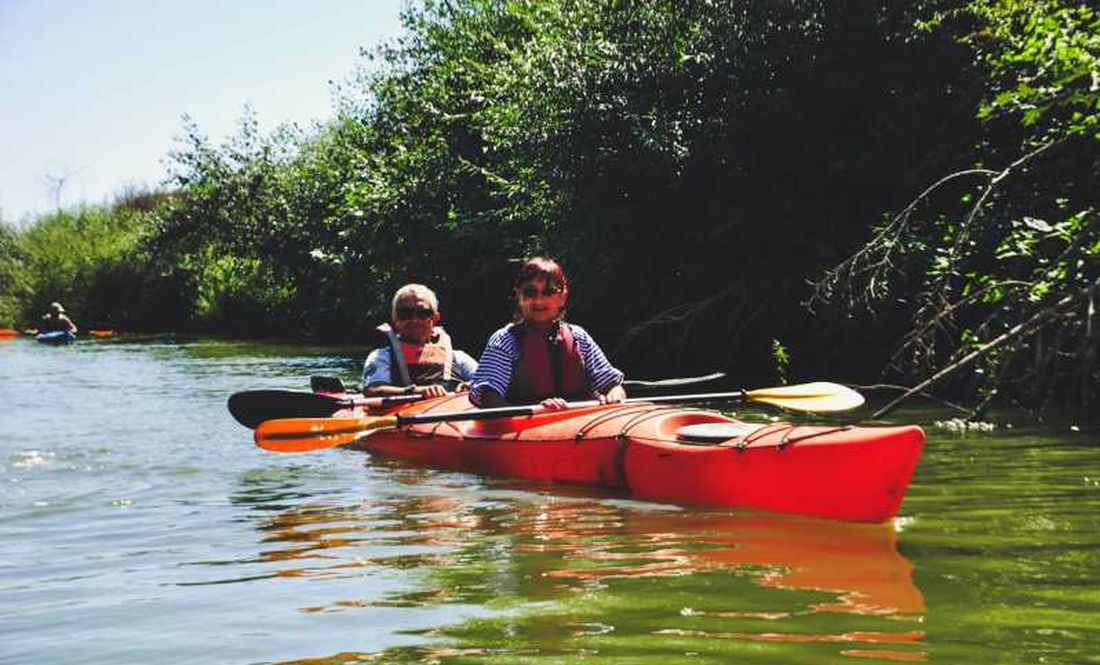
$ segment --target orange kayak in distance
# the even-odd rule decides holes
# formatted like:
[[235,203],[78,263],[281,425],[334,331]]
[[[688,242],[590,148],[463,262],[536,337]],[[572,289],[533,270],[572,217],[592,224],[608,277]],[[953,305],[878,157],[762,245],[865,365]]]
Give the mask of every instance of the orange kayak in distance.
[[[0,328],[0,338],[11,337],[17,337],[25,334],[29,336],[33,336],[38,334],[38,330],[28,330],[24,331],[7,328]],[[115,330],[88,330],[87,335],[94,337],[110,337],[115,335]]]
[[[875,427],[745,423],[713,411],[656,405],[642,402],[556,411],[496,420],[440,422],[374,430],[347,447],[428,466],[471,473],[613,489],[640,499],[689,505],[741,507],[846,520],[880,522],[896,515],[921,454],[925,437],[919,426]],[[401,406],[384,412],[408,415],[453,413],[475,409],[465,395],[453,395]],[[363,416],[360,408],[335,412],[334,417]]]

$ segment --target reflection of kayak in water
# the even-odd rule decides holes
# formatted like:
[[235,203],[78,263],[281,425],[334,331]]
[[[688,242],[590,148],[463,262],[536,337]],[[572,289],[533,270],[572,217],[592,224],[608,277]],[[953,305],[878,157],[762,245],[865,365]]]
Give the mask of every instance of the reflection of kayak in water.
[[47,344],[66,344],[75,341],[75,335],[67,331],[52,331],[39,334],[35,336],[36,341]]
[[[923,596],[912,580],[912,564],[897,550],[897,536],[893,524],[865,524],[790,515],[709,511],[650,511],[628,510],[602,502],[564,501],[539,504],[535,514],[516,516],[514,530],[532,537],[535,542],[587,543],[575,547],[587,565],[546,573],[554,577],[602,580],[648,576],[678,576],[711,570],[748,568],[761,571],[757,582],[763,587],[840,593],[836,601],[813,605],[809,611],[883,615],[922,613],[925,608]],[[603,552],[592,524],[614,524]],[[609,556],[622,548],[621,536],[630,542],[631,557]]]
[[[640,509],[586,496],[512,499],[514,490],[529,489],[530,484],[506,481],[485,490],[448,488],[455,494],[417,494],[436,485],[432,482],[419,485],[420,472],[404,467],[401,484],[416,484],[415,490],[349,507],[309,504],[260,520],[265,548],[260,558],[276,566],[281,577],[353,578],[364,575],[364,566],[408,571],[415,563],[431,570],[429,587],[402,599],[431,606],[439,598],[462,598],[476,578],[517,597],[548,601],[571,589],[581,594],[589,625],[631,625],[633,611],[651,617],[646,624],[654,636],[686,645],[776,643],[836,645],[834,655],[871,658],[876,662],[923,661],[925,599],[913,580],[913,565],[898,551],[895,524],[866,524],[752,512]],[[385,550],[414,544],[426,551],[420,555]],[[794,662],[835,662],[827,658]],[[439,479],[431,471],[422,477]]]
[[[460,545],[507,538],[512,553],[528,555],[524,573],[528,579],[558,578],[603,582],[647,577],[674,578],[720,570],[749,570],[762,587],[838,594],[834,599],[806,606],[807,613],[844,613],[882,616],[922,614],[925,610],[924,597],[912,579],[912,565],[898,550],[894,524],[867,524],[789,515],[748,512],[670,510],[639,510],[588,497],[512,503],[498,515],[473,496],[411,496],[367,511],[359,517],[367,523],[378,518],[388,524],[416,525],[419,544]],[[333,551],[338,543],[353,543],[364,527],[345,510],[311,505],[305,511],[289,510],[264,521],[269,544],[284,544],[264,552],[265,560],[299,561],[304,565],[279,572],[285,576],[329,573],[345,565]],[[509,489],[524,489],[527,485],[503,485]]]
[[[523,571],[531,578],[546,577],[611,588],[616,581],[650,577],[683,580],[701,579],[717,571],[746,572],[758,586],[796,595],[739,594],[737,602],[730,603],[683,594],[683,626],[658,629],[654,634],[678,639],[786,643],[837,643],[841,655],[895,661],[925,661],[928,655],[920,648],[925,636],[922,626],[925,598],[912,578],[912,564],[899,553],[894,524],[863,524],[795,516],[752,513],[623,510],[602,502],[545,502],[507,520],[516,538],[515,548],[535,556],[539,551],[558,555],[555,569]],[[847,615],[852,619],[814,619],[822,615]],[[707,584],[706,588],[721,595],[714,585],[721,575]],[[685,581],[684,588],[698,589],[691,581]],[[667,582],[670,591],[678,588],[678,582]],[[887,623],[876,622],[875,618],[892,619]]]
[[[719,515],[683,516],[675,521],[679,534],[691,533],[692,557],[697,566],[764,566],[772,570],[760,576],[761,585],[779,588],[825,591],[841,593],[836,602],[815,605],[812,611],[869,614],[921,613],[925,609],[923,596],[911,579],[912,565],[897,551],[896,534],[892,524],[862,524],[778,515]],[[634,530],[660,531],[663,518],[658,514],[648,514],[629,527]],[[699,544],[707,545],[695,551]]]

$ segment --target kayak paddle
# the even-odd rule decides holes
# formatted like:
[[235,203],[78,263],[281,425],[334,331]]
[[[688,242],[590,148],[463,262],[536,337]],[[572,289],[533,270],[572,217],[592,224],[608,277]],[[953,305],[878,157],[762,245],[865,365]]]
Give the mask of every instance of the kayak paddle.
[[[21,335],[26,335],[31,336],[36,335],[40,332],[36,329],[17,330],[8,328],[0,328],[0,337],[13,337]],[[86,334],[93,337],[107,337],[112,336],[116,333],[112,330],[89,330]]]
[[[451,421],[468,421],[530,416],[553,411],[539,405],[470,410],[458,413],[373,416],[342,418],[304,417],[269,420],[258,425],[253,438],[259,447],[279,452],[301,452],[345,445],[354,441],[364,432],[376,429]],[[745,391],[626,399],[624,403],[687,402],[744,400],[769,404],[790,410],[814,412],[832,412],[852,409],[864,404],[862,395],[842,385],[824,382]],[[598,400],[568,403],[568,410],[602,406]]]
[[281,418],[325,418],[340,410],[357,406],[373,408],[413,402],[423,399],[423,395],[406,395],[370,398],[363,397],[339,398],[329,395],[281,390],[254,390],[235,393],[228,400],[228,409],[235,419],[246,427],[253,428],[265,421]]
[[[623,385],[629,387],[639,387],[648,388],[667,387],[709,382],[726,376],[721,371],[707,375],[694,377],[676,378],[657,380],[624,380]],[[341,393],[349,391],[340,379],[336,377],[314,375],[310,377],[311,387],[315,392]]]
[[707,375],[694,377],[674,378],[658,380],[624,380],[623,385],[629,387],[666,387],[702,383],[716,380],[725,376],[721,371]]

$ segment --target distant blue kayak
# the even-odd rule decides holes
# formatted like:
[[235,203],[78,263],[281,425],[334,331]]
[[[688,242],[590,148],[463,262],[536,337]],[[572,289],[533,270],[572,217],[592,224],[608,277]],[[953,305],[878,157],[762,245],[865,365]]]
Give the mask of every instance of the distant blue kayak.
[[75,335],[67,331],[53,331],[36,335],[35,340],[41,343],[52,344],[67,344],[75,340]]

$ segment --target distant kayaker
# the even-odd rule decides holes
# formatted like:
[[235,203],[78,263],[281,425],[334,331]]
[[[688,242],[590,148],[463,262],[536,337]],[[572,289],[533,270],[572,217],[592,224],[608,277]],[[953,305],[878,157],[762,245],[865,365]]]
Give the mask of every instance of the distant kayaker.
[[361,382],[364,394],[374,396],[386,396],[402,394],[422,394],[430,397],[441,396],[455,389],[465,389],[466,383],[472,379],[477,368],[477,362],[465,352],[452,348],[450,338],[439,324],[440,318],[438,298],[432,290],[422,284],[409,284],[400,288],[392,299],[391,323],[379,325],[378,330],[388,341],[388,345],[371,351],[364,364]]
[[612,366],[591,336],[581,327],[564,321],[568,295],[568,281],[560,265],[549,258],[537,257],[525,261],[518,274],[513,288],[517,306],[514,322],[495,332],[489,339],[470,387],[470,402],[485,408],[517,404],[539,403],[551,409],[565,408],[568,400],[598,399],[602,402],[619,402],[626,398],[622,372]]
[[66,316],[64,308],[60,303],[55,301],[50,304],[47,313],[42,317],[39,332],[42,333],[62,331],[68,332],[75,335],[77,331],[77,326]]

